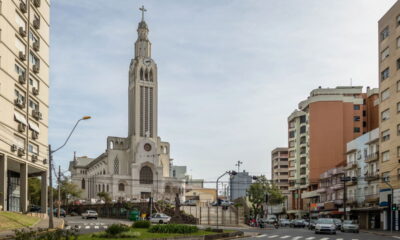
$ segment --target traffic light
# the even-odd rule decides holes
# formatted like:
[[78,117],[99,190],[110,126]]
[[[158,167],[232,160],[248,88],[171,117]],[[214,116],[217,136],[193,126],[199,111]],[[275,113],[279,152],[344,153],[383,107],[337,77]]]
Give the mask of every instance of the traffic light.
[[398,209],[397,205],[392,205],[392,211],[397,211]]

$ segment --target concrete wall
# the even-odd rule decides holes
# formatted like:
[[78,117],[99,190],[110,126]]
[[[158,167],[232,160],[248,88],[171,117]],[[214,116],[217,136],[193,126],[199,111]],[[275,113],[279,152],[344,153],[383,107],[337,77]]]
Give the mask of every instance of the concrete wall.
[[243,208],[230,207],[226,210],[223,210],[222,207],[209,207],[187,206],[182,206],[181,208],[185,213],[193,215],[194,217],[198,219],[198,224],[203,225],[217,225],[217,210],[218,212],[218,224],[222,226],[237,226],[245,223],[244,212]]

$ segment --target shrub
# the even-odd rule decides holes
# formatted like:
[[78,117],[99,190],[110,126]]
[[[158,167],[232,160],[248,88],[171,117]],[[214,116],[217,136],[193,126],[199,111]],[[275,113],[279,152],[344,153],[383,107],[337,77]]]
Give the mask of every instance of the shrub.
[[151,224],[150,221],[142,220],[138,221],[137,221],[132,224],[132,227],[135,228],[149,228]]
[[129,227],[123,224],[113,224],[106,229],[106,234],[114,236],[123,233],[121,232],[125,232],[129,231]]
[[179,224],[167,224],[165,225],[161,224],[157,224],[159,225],[154,225],[149,228],[149,232],[154,233],[172,233],[187,234],[194,233],[198,231],[198,228],[195,226]]

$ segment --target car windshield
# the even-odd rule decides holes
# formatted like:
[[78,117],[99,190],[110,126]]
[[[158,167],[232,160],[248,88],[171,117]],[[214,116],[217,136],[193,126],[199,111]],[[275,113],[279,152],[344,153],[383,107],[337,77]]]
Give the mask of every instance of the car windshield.
[[350,220],[347,220],[342,223],[346,224],[354,224],[354,222]]
[[333,219],[335,223],[341,223],[341,220],[339,219]]
[[333,224],[333,222],[334,224],[333,219],[318,219],[317,223],[320,224]]

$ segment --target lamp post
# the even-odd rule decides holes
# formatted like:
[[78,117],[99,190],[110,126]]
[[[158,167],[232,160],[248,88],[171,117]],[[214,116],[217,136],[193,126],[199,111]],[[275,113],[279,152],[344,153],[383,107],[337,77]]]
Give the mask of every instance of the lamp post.
[[219,226],[219,221],[218,223],[219,217],[219,202],[220,204],[218,197],[219,180],[224,176],[227,174],[229,174],[231,176],[237,175],[237,172],[235,171],[227,171],[219,177],[217,178],[216,185],[216,190],[217,206],[217,230]]
[[50,210],[49,215],[49,228],[54,228],[53,211],[53,193],[52,174],[52,168],[53,154],[65,146],[69,140],[72,134],[81,120],[87,120],[91,118],[90,116],[84,116],[76,122],[75,126],[74,126],[66,140],[60,147],[54,150],[51,149],[51,145],[49,145],[49,179],[50,191],[49,196],[50,200],[49,205]]

